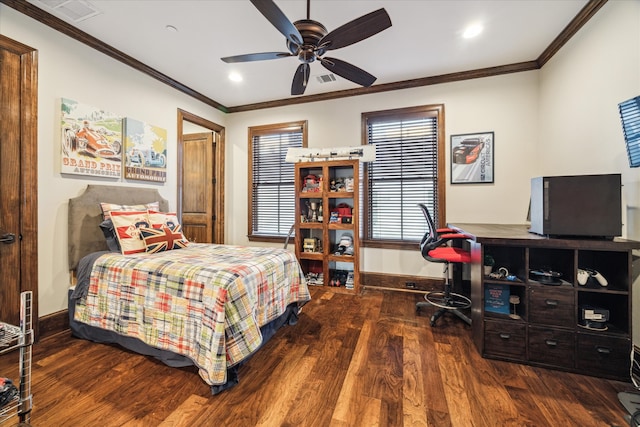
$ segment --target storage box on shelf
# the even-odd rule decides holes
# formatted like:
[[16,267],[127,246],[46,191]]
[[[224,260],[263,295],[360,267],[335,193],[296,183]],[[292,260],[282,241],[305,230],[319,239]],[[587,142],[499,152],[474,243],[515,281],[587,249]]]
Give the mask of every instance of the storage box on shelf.
[[359,160],[337,160],[297,163],[295,167],[296,206],[295,240],[296,244],[296,254],[310,285],[319,285],[338,290],[353,292],[359,292],[359,210]]
[[21,292],[20,325],[18,326],[0,322],[0,355],[19,349],[20,353],[19,358],[19,380],[15,385],[15,394],[12,399],[4,404],[0,409],[0,424],[17,415],[21,423],[29,423],[32,406],[31,385],[31,373],[33,334],[32,323],[32,291]]

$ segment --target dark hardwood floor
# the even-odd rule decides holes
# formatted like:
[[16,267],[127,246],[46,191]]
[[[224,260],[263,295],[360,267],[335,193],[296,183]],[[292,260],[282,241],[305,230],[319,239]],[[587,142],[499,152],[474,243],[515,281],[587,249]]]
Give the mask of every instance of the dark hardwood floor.
[[[213,397],[195,370],[170,368],[152,359],[125,351],[120,348],[76,339],[64,332],[34,345],[32,377],[33,406],[31,424],[35,426],[384,426],[625,426],[625,411],[618,401],[616,392],[633,390],[631,384],[481,358],[473,345],[469,328],[456,318],[447,316],[434,329],[429,326],[430,308],[416,314],[414,305],[420,296],[409,293],[366,291],[360,296],[332,293],[312,287],[313,300],[305,306],[298,324],[281,329],[240,371],[240,385]],[[16,351],[0,359],[1,375],[17,378],[17,356]]]

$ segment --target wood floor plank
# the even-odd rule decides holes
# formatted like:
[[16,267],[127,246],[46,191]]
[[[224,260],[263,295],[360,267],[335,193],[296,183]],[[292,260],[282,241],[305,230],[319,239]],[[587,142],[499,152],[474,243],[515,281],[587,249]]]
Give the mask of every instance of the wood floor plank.
[[421,342],[426,341],[423,337],[426,333],[424,328],[420,328],[413,326],[406,326],[404,329],[403,352],[403,367],[402,380],[403,378],[402,391],[403,425],[408,427],[411,426],[419,427],[427,425],[427,396],[425,392],[425,384],[422,372],[424,372]]
[[367,390],[363,389],[362,374],[366,369],[366,365],[370,349],[368,345],[372,338],[373,321],[365,321],[362,328],[347,374],[340,392],[336,406],[331,418],[332,424],[354,422],[356,421],[354,412],[358,412],[358,401],[365,399]]
[[209,399],[202,396],[194,395],[190,395],[179,405],[163,420],[158,425],[158,427],[188,427],[193,425],[193,420],[195,419],[204,411]]
[[457,359],[450,343],[435,343],[438,354],[437,362],[438,361],[440,372],[444,374],[442,380],[445,396],[447,401],[448,413],[450,414],[452,425],[462,425],[466,422],[473,419],[470,403],[465,392],[465,376],[460,364],[465,362]]
[[[482,358],[472,342],[470,328],[454,316],[444,316],[433,329],[429,324],[430,308],[415,311],[416,294],[367,290],[360,295],[335,294],[320,287],[312,287],[312,300],[304,307],[297,325],[284,327],[246,363],[239,368],[240,384],[214,397],[194,368],[170,368],[151,358],[134,354],[115,346],[98,344],[73,338],[68,333],[56,335],[34,345],[32,377],[33,406],[32,425],[37,427],[186,426],[192,427],[225,426],[323,427],[332,426],[412,426],[457,427],[536,426],[623,427],[625,411],[617,400],[617,392],[633,390],[632,384]],[[0,371],[17,375],[17,354],[0,356]]]

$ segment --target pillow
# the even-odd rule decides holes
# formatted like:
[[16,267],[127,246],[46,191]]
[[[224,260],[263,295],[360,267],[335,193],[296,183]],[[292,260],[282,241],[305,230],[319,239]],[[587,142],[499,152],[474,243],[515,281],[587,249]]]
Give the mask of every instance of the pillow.
[[148,215],[152,228],[160,228],[163,226],[173,227],[172,226],[180,225],[176,213],[169,213],[159,212],[156,210],[148,209]]
[[103,220],[109,219],[111,211],[136,211],[155,210],[159,210],[159,202],[158,201],[145,204],[129,205],[124,205],[109,203],[100,203],[103,215]]
[[146,247],[146,252],[151,253],[155,253],[184,248],[188,245],[188,241],[183,237],[180,225],[175,225],[173,226],[163,226],[159,228],[140,228],[140,233]]
[[[161,228],[164,226],[172,227],[177,225],[181,227],[176,212],[165,213],[152,210],[148,210],[148,214],[152,228]],[[183,240],[187,240],[183,233],[182,236]]]
[[110,215],[115,229],[117,238],[120,245],[122,254],[126,255],[136,253],[145,252],[145,245],[140,235],[140,228],[150,228],[150,224],[146,210],[142,211],[111,211]]
[[102,231],[106,241],[108,247],[111,252],[121,252],[121,250],[113,223],[111,219],[103,220],[99,225]]

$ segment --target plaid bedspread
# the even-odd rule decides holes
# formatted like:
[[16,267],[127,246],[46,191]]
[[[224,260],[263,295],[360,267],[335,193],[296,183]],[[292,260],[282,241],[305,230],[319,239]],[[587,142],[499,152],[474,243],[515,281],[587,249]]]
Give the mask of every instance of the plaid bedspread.
[[295,255],[283,249],[189,243],[188,248],[153,254],[140,254],[125,256],[113,253],[106,254],[97,259],[91,274],[87,296],[76,303],[75,320],[139,339],[152,346],[188,356],[198,366],[201,377],[210,385],[225,384],[227,368],[245,359],[261,345],[262,337],[259,328],[283,314],[290,303],[309,301],[310,295]]

